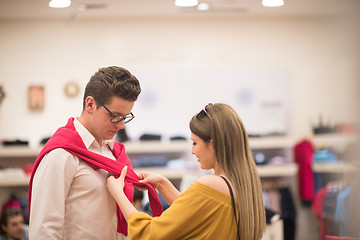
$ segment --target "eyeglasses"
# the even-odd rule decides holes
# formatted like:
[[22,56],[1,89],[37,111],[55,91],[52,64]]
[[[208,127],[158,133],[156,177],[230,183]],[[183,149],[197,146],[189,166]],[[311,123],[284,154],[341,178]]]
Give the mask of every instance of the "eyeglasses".
[[134,115],[132,112],[129,114],[125,116],[120,115],[116,115],[111,112],[105,105],[98,101],[112,116],[110,120],[110,122],[114,123],[118,123],[124,120],[124,124],[125,124],[129,122],[136,117]]

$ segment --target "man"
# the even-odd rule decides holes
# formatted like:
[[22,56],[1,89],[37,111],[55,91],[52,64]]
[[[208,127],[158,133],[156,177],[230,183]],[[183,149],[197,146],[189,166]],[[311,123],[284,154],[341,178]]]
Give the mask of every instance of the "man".
[[2,213],[0,221],[0,240],[28,240],[28,232],[27,228],[24,223],[24,218],[22,213],[20,209],[12,208],[6,208]]
[[[122,145],[114,140],[114,136],[119,130],[124,128],[124,124],[132,120],[134,116],[131,111],[137,98],[141,91],[139,80],[124,68],[112,66],[113,67],[102,68],[92,76],[86,87],[83,100],[83,110],[79,118],[70,118],[66,126],[59,128],[47,143],[35,162],[34,168],[30,182],[29,191],[30,220],[29,227],[30,239],[124,239],[127,234],[126,226],[115,225],[123,220],[116,218],[116,203],[106,189],[106,180],[110,173],[118,173],[113,169],[118,167],[113,163],[120,163],[132,167]],[[133,185],[128,185],[128,191],[131,198],[133,193]],[[124,234],[116,234],[120,230]]]

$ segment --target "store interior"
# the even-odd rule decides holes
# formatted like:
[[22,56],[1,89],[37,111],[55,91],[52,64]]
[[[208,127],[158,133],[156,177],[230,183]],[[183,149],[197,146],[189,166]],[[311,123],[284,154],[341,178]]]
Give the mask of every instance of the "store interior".
[[[135,169],[151,170],[171,178],[181,191],[200,175],[212,173],[200,171],[191,150],[189,119],[209,103],[223,102],[231,105],[244,121],[260,176],[263,182],[264,196],[279,195],[279,190],[287,189],[291,194],[294,208],[286,215],[280,205],[273,209],[281,214],[281,225],[269,226],[269,234],[264,239],[281,239],[314,240],[321,239],[321,222],[313,205],[318,193],[324,186],[344,187],[359,181],[360,158],[358,129],[360,117],[359,101],[360,91],[360,1],[353,0],[302,1],[298,3],[288,1],[280,8],[267,8],[258,3],[233,0],[211,0],[209,11],[200,11],[193,7],[181,9],[173,5],[173,1],[157,0],[151,4],[146,1],[88,1],[73,0],[71,6],[65,9],[50,9],[46,1],[35,0],[33,5],[19,0],[8,3],[1,2],[0,21],[0,205],[4,204],[13,195],[19,199],[26,196],[29,170],[43,144],[58,127],[65,125],[68,118],[79,116],[82,110],[83,89],[90,78],[99,68],[113,65],[125,67],[140,80],[142,91],[133,109],[135,119],[125,127],[126,140],[119,132],[118,139],[124,143]],[[296,148],[309,141],[313,147],[311,168],[313,193],[311,200],[305,199],[299,189],[303,186]],[[81,11],[80,6],[85,4],[87,9]],[[285,236],[285,225],[289,235]],[[339,230],[331,234],[341,234]]]

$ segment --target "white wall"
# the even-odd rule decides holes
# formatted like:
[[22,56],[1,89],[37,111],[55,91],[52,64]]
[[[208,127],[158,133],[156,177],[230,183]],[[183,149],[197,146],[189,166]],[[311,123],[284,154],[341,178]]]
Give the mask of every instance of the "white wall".
[[[317,123],[320,112],[329,123],[355,121],[359,102],[359,83],[360,41],[359,18],[345,17],[289,18],[233,18],[133,19],[48,21],[36,20],[0,21],[0,83],[4,88],[7,96],[0,107],[0,139],[19,138],[37,142],[42,138],[51,134],[71,116],[79,116],[82,106],[82,92],[74,99],[67,98],[63,92],[64,84],[70,80],[78,81],[82,90],[93,73],[100,67],[115,65],[127,67],[135,76],[143,71],[157,71],[157,82],[165,83],[172,80],[162,77],[162,70],[172,69],[188,71],[190,69],[217,69],[224,70],[242,68],[257,70],[266,69],[287,69],[290,74],[290,135],[296,140],[308,134],[312,123]],[[41,84],[45,86],[46,101],[45,109],[39,113],[30,112],[27,107],[27,87],[31,84]],[[203,102],[194,102],[194,106],[182,105],[183,99],[176,98],[178,111],[171,116],[173,120],[180,119],[188,109],[194,110],[190,115],[201,109]],[[135,133],[135,127],[152,130],[151,125],[160,120],[164,112],[153,112],[153,116],[148,118],[147,126],[129,125],[129,133]],[[221,81],[209,84],[206,79],[198,79],[197,86],[203,85],[205,89],[220,87]],[[189,92],[196,95],[195,91],[188,85]],[[146,85],[150,79],[139,79]],[[168,129],[164,129],[164,133],[175,133]],[[155,86],[161,91],[162,83]],[[177,94],[186,97],[187,92]],[[136,105],[134,111],[136,115]]]

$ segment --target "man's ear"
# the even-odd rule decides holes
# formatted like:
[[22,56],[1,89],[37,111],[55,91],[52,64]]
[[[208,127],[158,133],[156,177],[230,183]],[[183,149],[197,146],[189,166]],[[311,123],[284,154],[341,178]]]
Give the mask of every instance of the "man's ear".
[[91,96],[88,96],[85,101],[85,111],[90,114],[92,114],[96,108],[97,108],[95,99]]
[[1,224],[1,227],[4,232],[7,232],[7,227],[3,224]]

